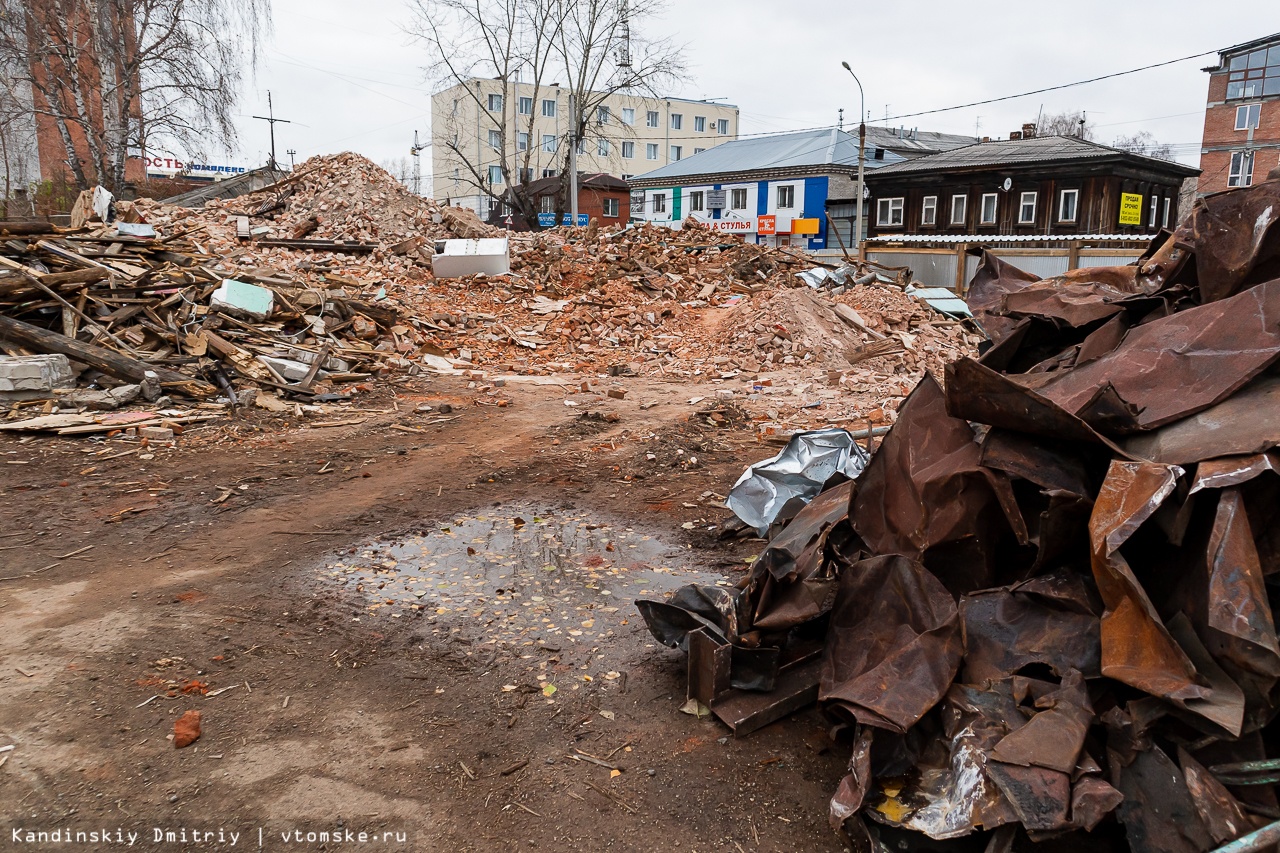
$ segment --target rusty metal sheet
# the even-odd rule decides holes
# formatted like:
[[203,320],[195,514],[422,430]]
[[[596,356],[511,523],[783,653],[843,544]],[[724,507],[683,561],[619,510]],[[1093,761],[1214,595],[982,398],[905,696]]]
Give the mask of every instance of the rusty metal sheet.
[[966,302],[975,319],[991,340],[997,343],[1012,331],[1017,322],[998,314],[1005,296],[1038,281],[1036,277],[1005,263],[985,249],[980,251],[978,265],[968,287]]
[[931,549],[939,551],[939,578],[951,591],[959,593],[991,585],[996,549],[1002,538],[1013,539],[1015,523],[1021,527],[1022,519],[1009,519],[1010,499],[999,494],[997,487],[1004,475],[980,466],[981,449],[968,422],[947,415],[942,388],[927,373],[901,408],[898,420],[859,480],[849,517],[854,529],[873,553],[906,555],[929,563]]
[[1030,664],[1043,664],[1060,677],[1072,670],[1079,670],[1090,676],[1100,676],[1100,625],[1090,593],[1076,574],[1064,572],[1037,578],[1011,587],[980,591],[963,597],[959,606],[964,626],[965,652],[962,676],[967,683],[981,683],[1010,677]]
[[[1002,739],[989,754],[992,759],[1006,764],[1039,767],[1057,771],[1067,780],[1077,765],[1094,714],[1084,684],[1084,676],[1074,669],[1064,676],[1059,688],[1038,698],[1034,706],[1042,709],[1023,726]],[[1070,792],[1063,792],[1062,811],[1064,820]],[[1036,829],[1055,828],[1041,826]]]
[[1190,309],[1132,328],[1118,347],[1102,357],[1068,371],[1061,371],[1038,389],[1040,394],[1102,432],[1128,433],[1152,429],[1193,414],[1221,402],[1280,359],[1280,280],[1271,281],[1229,298]]
[[897,555],[864,560],[842,573],[837,599],[831,614],[819,694],[820,701],[847,712],[862,723],[904,733],[944,696],[960,664],[962,652],[959,614],[955,602],[942,584],[920,563]]
[[1076,780],[1072,785],[1071,812],[1071,823],[1089,833],[1123,801],[1123,795],[1104,780],[1095,775],[1086,775]]
[[1012,806],[1019,823],[1028,831],[1050,831],[1067,828],[1072,794],[1071,779],[1066,773],[1035,766],[1020,766],[989,760],[985,766],[985,771]]
[[1272,453],[1265,453],[1205,460],[1197,466],[1195,477],[1190,490],[1192,494],[1205,489],[1220,489],[1243,484],[1267,472],[1280,473],[1280,454]]
[[738,607],[736,598],[728,589],[690,584],[680,588],[666,601],[640,599],[635,602],[651,633],[663,645],[687,650],[687,637],[689,632],[704,628],[724,642],[738,635]]
[[1214,406],[1150,432],[1133,435],[1123,441],[1124,450],[1134,457],[1163,463],[1184,465],[1220,456],[1262,453],[1280,445],[1280,420],[1273,415],[1280,407],[1280,378],[1265,375]]
[[1124,312],[1124,306],[1116,303],[1127,294],[1100,281],[1084,283],[1065,282],[1055,278],[1044,280],[1003,296],[1001,315],[1018,319],[1027,316],[1052,318],[1072,327],[1085,326]]
[[1280,676],[1280,647],[1264,577],[1240,491],[1233,487],[1221,491],[1208,549],[1209,571],[1207,603],[1209,628],[1228,638],[1247,644],[1248,648],[1232,659],[1245,668],[1262,667],[1261,675]]
[[1178,747],[1177,754],[1189,793],[1206,828],[1216,843],[1221,844],[1239,837],[1252,830],[1253,826],[1240,803],[1205,767],[1198,762],[1182,747]]
[[1132,850],[1154,853],[1201,853],[1213,846],[1213,840],[1202,821],[1184,779],[1182,772],[1164,752],[1154,746],[1138,754],[1128,767],[1113,767],[1113,784],[1125,797],[1117,809],[1117,815],[1124,826]]
[[1197,201],[1188,220],[1176,233],[1176,239],[1193,247],[1196,277],[1202,300],[1210,302],[1227,298],[1252,285],[1280,277],[1280,182],[1270,181],[1257,184],[1245,192],[1228,191],[1207,196]]

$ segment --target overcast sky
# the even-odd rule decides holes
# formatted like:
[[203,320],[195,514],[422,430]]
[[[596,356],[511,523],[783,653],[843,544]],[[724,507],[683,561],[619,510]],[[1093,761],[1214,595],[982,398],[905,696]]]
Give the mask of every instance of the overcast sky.
[[[871,121],[1054,86],[1225,47],[1280,31],[1275,0],[1239,0],[1217,10],[1203,3],[1183,0],[1156,5],[1090,0],[1063,3],[923,0],[901,3],[780,2],[776,0],[671,0],[663,17],[643,24],[644,33],[686,45],[687,78],[671,96],[720,99],[740,107],[742,134],[833,125],[842,106],[847,125],[857,126],[858,88],[839,63],[846,59],[863,82]],[[274,0],[274,28],[255,76],[248,80],[239,111],[240,145],[231,162],[250,167],[267,161],[268,125],[249,116],[265,115],[267,90],[272,91],[277,115],[293,123],[277,125],[277,158],[286,164],[290,147],[299,162],[312,154],[353,150],[381,163],[407,156],[416,128],[425,142],[430,139],[430,88],[421,70],[428,60],[423,48],[404,33],[411,19],[405,0]],[[1101,142],[1145,130],[1175,147],[1180,160],[1196,166],[1208,76],[1200,70],[1216,59],[1206,56],[1118,78],[996,104],[894,120],[889,124],[954,133],[1005,136],[1043,111],[1085,110]],[[429,148],[422,157],[424,179],[430,172]]]

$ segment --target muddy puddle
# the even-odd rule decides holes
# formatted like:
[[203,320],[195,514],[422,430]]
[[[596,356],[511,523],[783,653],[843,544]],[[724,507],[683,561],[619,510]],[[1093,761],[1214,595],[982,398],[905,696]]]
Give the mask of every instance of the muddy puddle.
[[660,597],[687,583],[731,585],[721,574],[696,570],[692,551],[638,527],[629,527],[587,512],[512,504],[440,521],[414,534],[391,540],[370,542],[333,556],[322,568],[324,578],[362,599],[366,613],[359,619],[408,618],[451,623],[492,640],[522,643],[588,643],[614,635],[624,625],[642,625],[632,602],[637,597]]

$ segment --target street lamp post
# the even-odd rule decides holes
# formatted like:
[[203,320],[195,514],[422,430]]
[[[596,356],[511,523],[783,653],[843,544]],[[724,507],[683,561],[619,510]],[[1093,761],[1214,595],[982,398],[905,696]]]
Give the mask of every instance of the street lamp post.
[[860,96],[860,113],[858,153],[858,192],[854,241],[856,251],[860,260],[862,256],[863,201],[865,193],[864,180],[865,146],[866,137],[865,114],[865,98],[860,81],[854,73],[847,61],[842,61],[842,65],[850,74],[858,85]]

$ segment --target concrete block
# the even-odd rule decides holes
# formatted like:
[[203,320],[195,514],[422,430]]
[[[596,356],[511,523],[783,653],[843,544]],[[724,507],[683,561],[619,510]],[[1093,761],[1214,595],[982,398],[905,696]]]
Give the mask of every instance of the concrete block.
[[250,321],[265,321],[273,310],[274,294],[268,289],[232,279],[225,279],[217,290],[210,296],[210,307],[217,311]]
[[174,435],[172,428],[154,426],[138,427],[138,437],[147,439],[153,441],[173,441]]
[[69,361],[64,354],[9,357],[0,356],[0,399],[10,400],[29,399],[52,396],[53,389],[74,388],[74,378]]
[[510,272],[510,256],[508,239],[502,238],[487,238],[475,240],[444,240],[442,249],[432,257],[432,272],[438,278],[450,278],[477,274],[500,275]]
[[[300,361],[278,358],[270,356],[260,355],[258,359],[269,366],[288,381],[293,382],[299,382],[306,377],[312,365]],[[324,370],[318,370],[315,379],[320,380],[327,378],[329,374]]]

